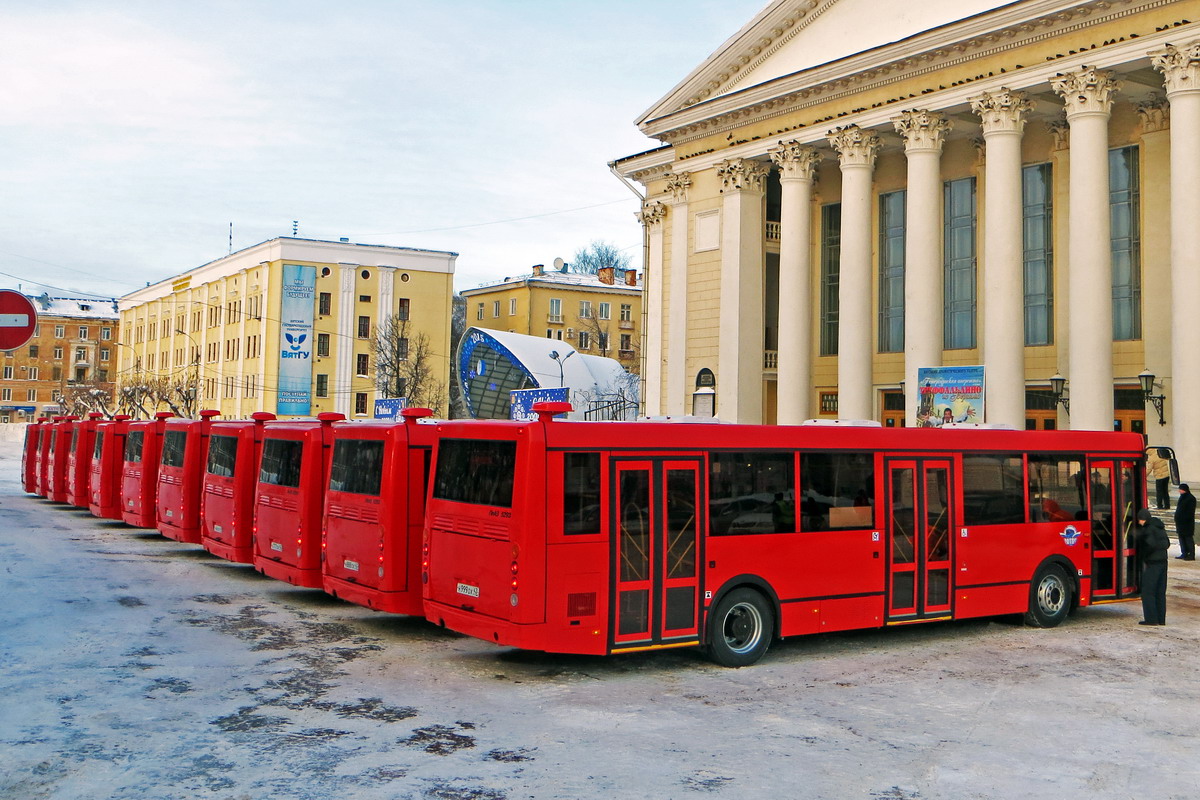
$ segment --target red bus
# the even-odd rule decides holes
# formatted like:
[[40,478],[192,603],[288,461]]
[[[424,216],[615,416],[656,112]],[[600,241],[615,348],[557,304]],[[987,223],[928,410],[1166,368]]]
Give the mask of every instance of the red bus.
[[36,494],[44,498],[48,497],[49,491],[49,467],[51,447],[55,425],[64,418],[60,416],[54,416],[46,419],[41,435],[35,464],[36,476]]
[[38,465],[40,453],[42,434],[49,419],[45,417],[39,417],[36,421],[27,425],[25,435],[21,465],[23,490],[29,494],[38,494]]
[[254,412],[249,420],[215,421],[210,428],[206,468],[203,478],[201,514],[201,545],[215,556],[237,563],[253,564],[253,525],[254,495],[259,466],[265,422],[276,419],[270,412]]
[[201,489],[207,451],[208,437],[213,418],[220,413],[216,410],[206,409],[199,411],[200,419],[186,419],[176,418],[167,420],[163,435],[157,479],[156,510],[157,528],[163,536],[184,543],[201,544],[200,510],[201,504]]
[[315,420],[270,422],[266,424],[255,498],[254,523],[254,568],[269,577],[303,587],[322,588],[321,559],[321,527],[325,488],[328,484],[333,422],[346,419],[343,414],[324,411]]
[[431,424],[418,424],[418,419],[432,415],[430,408],[403,409],[404,424],[373,422],[335,426],[333,453],[324,513],[323,554],[323,588],[330,595],[376,610],[411,615],[424,615],[420,579],[420,553],[428,472],[436,427]]
[[439,423],[426,519],[423,579],[426,616],[440,625],[500,644],[553,652],[604,654],[684,646],[703,646],[717,663],[735,667],[757,662],[775,637],[1019,613],[1036,626],[1057,626],[1074,607],[1135,598],[1138,591],[1132,527],[1135,511],[1144,505],[1142,436],[1124,433],[858,427],[813,424],[787,427],[659,422],[553,422],[548,418],[568,404],[536,405],[541,421]]
[[98,412],[90,412],[87,419],[73,423],[68,459],[67,480],[67,502],[79,508],[88,508],[90,497],[90,484],[95,432],[97,426],[104,415]]
[[70,447],[72,439],[73,425],[79,418],[75,416],[56,417],[51,429],[46,466],[46,497],[54,502],[67,503],[68,491],[67,483]]
[[166,422],[173,414],[167,411],[157,412],[154,420],[130,422],[123,456],[121,498],[123,520],[131,526],[154,529],[157,525],[157,510],[156,503],[158,468]]
[[98,518],[122,520],[120,493],[124,449],[129,426],[129,415],[117,414],[110,421],[100,422],[96,427],[91,466],[89,509],[92,515]]

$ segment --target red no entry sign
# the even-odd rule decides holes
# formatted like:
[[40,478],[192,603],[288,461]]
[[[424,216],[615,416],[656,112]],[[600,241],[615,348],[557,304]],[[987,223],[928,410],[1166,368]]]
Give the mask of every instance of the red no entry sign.
[[23,294],[10,290],[0,290],[0,350],[11,350],[22,346],[32,338],[37,319],[37,311],[32,302]]

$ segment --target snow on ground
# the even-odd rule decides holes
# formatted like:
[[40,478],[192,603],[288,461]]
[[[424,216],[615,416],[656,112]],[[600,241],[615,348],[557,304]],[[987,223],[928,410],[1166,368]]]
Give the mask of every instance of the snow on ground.
[[0,798],[290,800],[326,798],[480,800],[531,798],[856,798],[1191,797],[1197,785],[1197,622],[1200,606],[1200,562],[1173,562],[1167,628],[1139,627],[1137,603],[1085,609],[1058,629],[1037,630],[1003,621],[974,621],[822,636],[777,643],[756,667],[730,671],[685,651],[607,658],[555,656],[507,650],[437,629],[423,621],[380,614],[268,579],[191,547],[20,493],[18,444],[0,442]]

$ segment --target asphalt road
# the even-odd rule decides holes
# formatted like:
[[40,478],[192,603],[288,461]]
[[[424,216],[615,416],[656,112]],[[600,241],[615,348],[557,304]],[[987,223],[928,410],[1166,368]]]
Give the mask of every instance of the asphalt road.
[[1031,798],[1036,797],[1191,798],[1200,784],[1197,667],[1200,562],[1172,562],[1167,628],[1142,628],[1136,603],[1085,609],[1057,629],[1037,630],[1004,621],[975,621],[821,636],[775,644],[759,666],[737,670],[718,668],[696,653],[679,651],[612,658],[566,657],[507,650],[436,629],[423,621],[374,613],[307,590],[294,589],[185,545],[20,493],[15,442],[0,445],[0,798],[370,799],[515,800],[519,798]]

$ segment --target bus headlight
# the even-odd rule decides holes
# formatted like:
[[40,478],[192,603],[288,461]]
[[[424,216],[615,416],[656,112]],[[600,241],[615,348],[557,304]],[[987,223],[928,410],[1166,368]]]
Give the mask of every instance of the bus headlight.
[[515,592],[510,595],[510,605],[515,608],[518,604],[518,596]]

